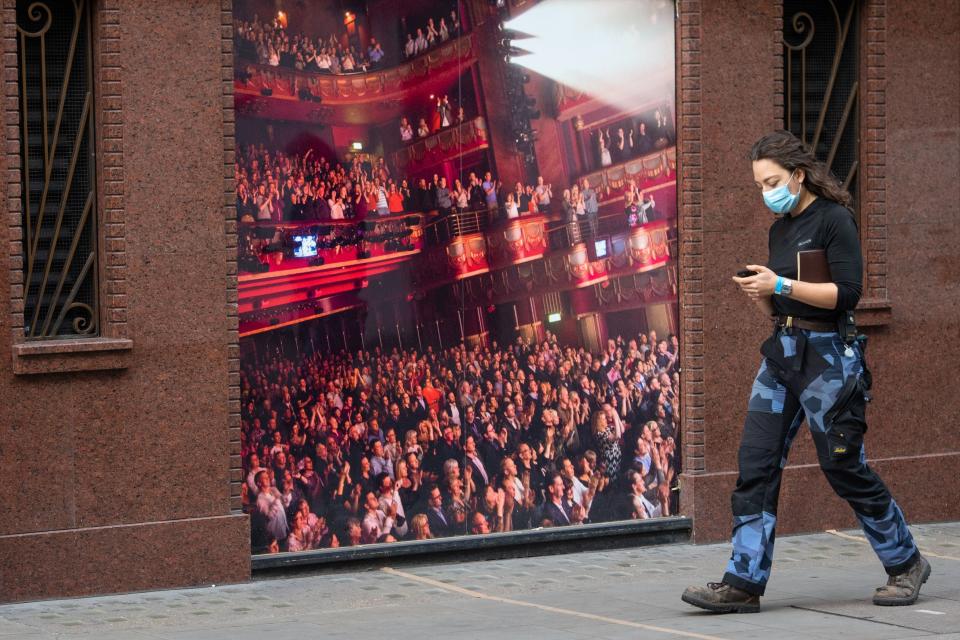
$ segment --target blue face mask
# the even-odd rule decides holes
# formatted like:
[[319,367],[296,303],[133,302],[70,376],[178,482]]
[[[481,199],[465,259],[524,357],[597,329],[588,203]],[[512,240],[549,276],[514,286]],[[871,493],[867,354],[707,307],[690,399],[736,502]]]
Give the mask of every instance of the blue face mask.
[[765,205],[776,215],[781,216],[790,212],[795,208],[800,198],[800,190],[795,194],[789,190],[789,184],[792,180],[795,172],[793,172],[786,183],[774,189],[762,193]]

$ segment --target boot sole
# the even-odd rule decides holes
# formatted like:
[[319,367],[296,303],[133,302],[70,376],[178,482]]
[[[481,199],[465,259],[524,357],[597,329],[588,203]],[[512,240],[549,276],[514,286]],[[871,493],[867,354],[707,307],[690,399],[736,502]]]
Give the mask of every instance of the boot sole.
[[685,593],[680,597],[683,601],[696,607],[717,613],[757,613],[760,609],[759,603],[754,604],[750,603],[728,603],[718,604],[699,599]]
[[[919,598],[920,588],[918,588],[915,594],[910,598],[873,598],[873,604],[880,606],[909,606],[915,604]],[[921,577],[921,585],[926,583],[931,573],[931,567],[928,562]]]

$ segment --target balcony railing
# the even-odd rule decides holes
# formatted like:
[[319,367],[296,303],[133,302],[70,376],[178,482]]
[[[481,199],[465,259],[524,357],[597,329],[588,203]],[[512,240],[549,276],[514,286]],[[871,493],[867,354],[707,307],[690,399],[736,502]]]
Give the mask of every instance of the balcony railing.
[[486,209],[451,214],[438,218],[424,226],[424,241],[429,245],[438,246],[445,243],[454,237],[485,232],[490,227],[490,212]]
[[603,215],[598,217],[595,224],[586,218],[574,221],[555,223],[548,231],[549,246],[553,249],[568,247],[578,243],[587,243],[595,239],[607,237],[615,234],[627,232],[632,228],[628,224],[624,212]]
[[[437,218],[426,224],[423,229],[424,241],[427,245],[434,246],[444,245],[455,237],[485,232],[493,226],[511,221],[502,219],[500,211],[492,212],[484,209],[455,213]],[[555,221],[547,230],[550,248],[555,249],[570,247],[574,244],[628,231],[630,229],[623,211],[598,216],[596,226],[586,217],[575,221],[567,222]],[[521,221],[533,216],[525,214],[516,219]]]
[[603,190],[606,194],[623,189],[631,178],[638,183],[656,180],[662,177],[668,177],[676,173],[677,165],[677,155],[675,146],[670,146],[652,153],[614,165],[602,168],[584,175],[581,180],[586,179],[592,188],[598,190]]
[[475,54],[472,34],[466,34],[418,57],[394,67],[367,72],[335,75],[329,73],[305,71],[283,67],[241,62],[236,72],[235,89],[238,93],[267,93],[274,97],[290,99],[299,97],[300,91],[304,89],[324,100],[338,101],[363,100],[398,92],[427,75],[458,62],[462,64],[469,62]]
[[[422,246],[423,214],[401,214],[381,217],[369,217],[363,220],[335,220],[271,223],[243,223],[238,225],[239,267],[241,274],[254,274],[300,267],[349,262],[416,250]],[[303,246],[305,240],[310,246]]]
[[408,173],[415,173],[438,162],[451,159],[468,152],[486,148],[489,144],[488,132],[485,120],[480,116],[461,124],[453,126],[410,143],[393,153],[393,161],[398,170]]

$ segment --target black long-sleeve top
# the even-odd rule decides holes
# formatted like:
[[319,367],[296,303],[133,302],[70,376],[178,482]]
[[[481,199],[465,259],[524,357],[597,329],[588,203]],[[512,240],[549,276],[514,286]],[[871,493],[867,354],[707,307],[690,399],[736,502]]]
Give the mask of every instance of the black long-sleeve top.
[[838,287],[837,303],[835,309],[821,309],[781,295],[772,295],[774,313],[823,322],[835,322],[841,313],[855,308],[862,293],[863,262],[857,226],[851,212],[840,204],[824,198],[817,198],[798,216],[786,215],[776,220],[769,230],[769,258],[767,266],[778,275],[793,280],[797,280],[797,252],[815,249],[825,249],[832,280]]

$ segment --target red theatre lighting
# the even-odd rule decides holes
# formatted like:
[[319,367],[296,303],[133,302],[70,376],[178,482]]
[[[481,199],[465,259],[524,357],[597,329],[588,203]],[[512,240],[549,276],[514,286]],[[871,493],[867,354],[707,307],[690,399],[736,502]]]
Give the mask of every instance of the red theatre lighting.
[[488,313],[492,313],[495,311],[496,307],[496,306],[492,304],[486,307],[487,314]]

